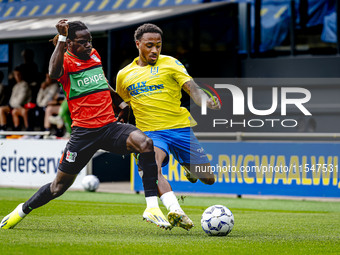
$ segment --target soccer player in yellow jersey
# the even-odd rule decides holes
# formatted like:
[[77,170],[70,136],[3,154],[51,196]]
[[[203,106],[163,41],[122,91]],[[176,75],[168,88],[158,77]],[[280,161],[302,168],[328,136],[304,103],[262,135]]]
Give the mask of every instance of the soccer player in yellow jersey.
[[[210,185],[214,183],[214,176],[211,172],[201,173],[194,173],[189,169],[197,169],[196,166],[210,166],[210,163],[202,147],[193,133],[191,126],[193,121],[190,114],[186,108],[180,106],[181,92],[182,87],[190,95],[196,104],[200,105],[204,93],[192,79],[187,72],[185,68],[179,61],[172,57],[160,54],[162,45],[162,30],[154,24],[144,24],[135,31],[135,40],[139,55],[133,62],[120,71],[117,76],[117,92],[125,102],[129,102],[133,109],[135,115],[137,127],[153,140],[158,171],[158,190],[160,198],[169,211],[168,218],[172,226],[178,226],[188,230],[194,227],[193,223],[181,208],[167,180],[162,176],[162,166],[167,166],[169,159],[169,153],[173,154],[176,159],[184,168],[189,181],[196,182],[198,177],[203,183]],[[207,106],[212,109],[221,109],[220,103],[217,98],[207,100]]]

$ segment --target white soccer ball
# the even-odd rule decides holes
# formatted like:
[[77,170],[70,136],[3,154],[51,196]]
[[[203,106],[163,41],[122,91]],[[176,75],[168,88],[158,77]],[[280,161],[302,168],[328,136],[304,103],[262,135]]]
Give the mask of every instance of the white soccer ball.
[[201,224],[202,228],[208,235],[217,236],[225,236],[229,234],[233,228],[234,224],[234,217],[231,211],[226,207],[222,205],[213,205],[206,209],[203,214],[201,218]]
[[100,181],[99,180],[96,176],[92,175],[88,175],[84,177],[82,181],[82,185],[85,190],[88,191],[94,192],[99,186]]

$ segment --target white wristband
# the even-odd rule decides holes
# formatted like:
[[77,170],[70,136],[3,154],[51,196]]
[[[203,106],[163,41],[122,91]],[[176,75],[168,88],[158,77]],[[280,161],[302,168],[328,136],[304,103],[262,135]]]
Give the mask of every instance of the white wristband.
[[123,101],[124,102],[121,102],[119,106],[122,110],[123,109],[127,106],[129,105],[127,103]]
[[64,36],[59,34],[58,41],[65,42],[66,42],[67,36]]

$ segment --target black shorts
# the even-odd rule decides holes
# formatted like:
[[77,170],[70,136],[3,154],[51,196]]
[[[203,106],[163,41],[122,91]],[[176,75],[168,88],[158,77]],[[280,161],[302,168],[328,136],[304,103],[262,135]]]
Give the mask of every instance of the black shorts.
[[78,174],[88,162],[97,150],[102,149],[117,154],[123,155],[131,153],[127,148],[126,141],[131,132],[138,130],[135,126],[118,122],[114,122],[99,128],[93,128],[73,127],[71,137],[67,144],[60,161],[60,164],[58,169],[67,174]]

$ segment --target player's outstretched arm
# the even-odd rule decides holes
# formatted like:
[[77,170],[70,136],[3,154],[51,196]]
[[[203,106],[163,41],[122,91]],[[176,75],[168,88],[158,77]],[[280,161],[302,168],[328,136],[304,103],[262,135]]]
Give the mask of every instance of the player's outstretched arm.
[[110,90],[113,103],[117,109],[119,108],[121,109],[118,115],[118,121],[123,123],[127,123],[129,119],[130,108],[128,104],[123,100],[113,88],[109,85]]
[[[49,73],[50,77],[55,79],[60,78],[63,74],[63,68],[64,54],[66,45],[66,41],[64,41],[58,40],[54,51],[51,57],[49,64]],[[69,25],[67,23],[67,19],[61,19],[56,25],[56,26],[59,36],[61,35],[67,37]]]
[[[204,91],[192,80],[189,80],[189,81],[183,84],[182,88],[187,92],[197,105],[201,106],[201,102],[202,96],[206,95]],[[221,105],[219,100],[215,95],[214,98],[209,98],[207,101],[207,107],[211,109],[217,110],[221,109]]]

